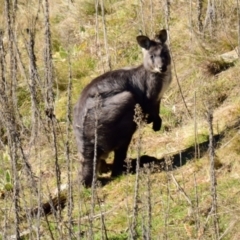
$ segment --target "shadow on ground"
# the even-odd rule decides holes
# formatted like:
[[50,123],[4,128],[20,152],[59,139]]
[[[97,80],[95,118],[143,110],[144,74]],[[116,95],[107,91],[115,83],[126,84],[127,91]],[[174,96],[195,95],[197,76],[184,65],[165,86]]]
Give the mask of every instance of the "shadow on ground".
[[[204,155],[208,153],[209,145],[209,140],[201,143],[196,146],[194,146],[171,153],[159,159],[152,156],[144,155],[140,157],[140,168],[145,169],[143,168],[150,167],[152,172],[158,172],[162,171],[171,170],[184,165],[189,161],[203,157]],[[214,141],[214,147],[217,148],[219,144],[226,134],[232,129],[236,130],[240,129],[240,118],[237,118],[231,125],[226,127],[226,129],[219,134],[214,135],[213,139]],[[132,174],[136,173],[137,163],[137,159],[129,159],[123,166],[122,172],[125,173],[132,173]],[[104,178],[104,179],[99,178],[100,182],[104,185],[113,179],[108,179]],[[111,170],[111,164],[109,164],[108,169]]]

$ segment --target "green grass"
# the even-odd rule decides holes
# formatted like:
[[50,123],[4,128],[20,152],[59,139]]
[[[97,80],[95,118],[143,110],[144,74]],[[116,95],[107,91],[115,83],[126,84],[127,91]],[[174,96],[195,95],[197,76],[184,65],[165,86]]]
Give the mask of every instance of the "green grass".
[[[198,131],[198,144],[207,141],[209,134],[205,115],[206,111],[206,104],[210,104],[214,112],[214,132],[218,133],[230,126],[230,128],[216,149],[216,169],[220,232],[220,236],[234,221],[238,221],[229,231],[224,239],[238,239],[239,225],[239,168],[240,144],[239,127],[231,128],[233,122],[239,118],[240,111],[239,88],[239,61],[231,64],[218,60],[219,55],[231,50],[237,45],[237,20],[234,1],[225,1],[223,18],[218,24],[215,36],[211,37],[207,28],[203,38],[196,29],[196,7],[192,6],[192,30],[190,25],[189,3],[171,2],[170,35],[172,55],[176,70],[173,74],[173,81],[162,102],[160,114],[163,120],[163,129],[159,132],[153,132],[150,124],[143,129],[141,154],[160,157],[195,145],[194,128],[194,120],[188,117],[176,79],[177,75],[186,104],[193,116],[195,107],[197,112],[196,116]],[[99,20],[99,46],[96,46],[96,17],[95,0],[82,0],[69,6],[59,0],[50,5],[54,74],[55,113],[58,122],[57,129],[57,144],[62,184],[67,182],[66,154],[66,131],[67,93],[69,78],[69,58],[71,62],[72,80],[72,106],[75,104],[83,88],[95,77],[107,70],[106,56],[101,12],[98,8]],[[161,172],[151,174],[152,225],[151,229],[152,239],[162,238],[175,239],[196,239],[199,233],[195,227],[195,223],[189,215],[189,205],[182,193],[171,180],[172,172],[196,208],[195,190],[197,186],[200,215],[199,220],[202,227],[207,219],[206,210],[211,204],[209,164],[208,153],[202,158],[188,163],[180,168],[169,173]],[[142,23],[141,8],[137,0],[126,1],[106,0],[104,4],[108,45],[109,52],[113,69],[131,66],[136,66],[142,62],[142,53],[135,39],[140,30],[145,30],[150,36],[152,23],[154,32],[165,26],[164,10],[159,1],[153,1],[153,21],[151,22],[150,1],[142,1],[144,23]],[[39,109],[42,117],[39,127],[39,134],[33,146],[29,139],[32,123],[30,94],[20,62],[18,62],[17,104],[23,126],[18,129],[25,153],[38,179],[42,176],[41,196],[43,203],[49,199],[49,195],[56,189],[55,162],[52,131],[47,123],[44,111],[44,100],[39,96]],[[97,203],[94,209],[94,215],[106,210],[104,217],[109,239],[129,239],[129,221],[132,220],[135,179],[137,175],[124,175],[110,181],[107,185],[97,188],[97,193],[101,201],[101,208]],[[76,235],[79,230],[77,225],[79,218],[83,218],[81,224],[82,238],[86,240],[90,225],[87,217],[91,211],[91,189],[82,189],[77,182],[79,164],[74,136],[70,132],[70,156],[73,166],[72,174],[73,178],[73,230]],[[28,81],[29,61],[22,29],[29,28],[30,19],[23,16],[33,16],[37,9],[30,12],[28,7],[21,0],[16,19],[20,28],[16,34],[19,49],[25,69],[25,73]],[[143,223],[147,226],[147,176],[141,173],[138,205],[139,209],[137,230],[141,240]],[[39,73],[42,80],[44,79],[44,64],[43,60],[44,42],[44,17],[41,9],[37,25],[35,48]],[[38,196],[33,194],[23,168],[18,172],[21,179],[21,213],[25,214],[24,208],[37,205]],[[11,160],[7,148],[0,146],[0,179],[5,181],[8,169],[12,177]],[[13,234],[14,213],[12,205],[12,193],[5,199],[0,199],[1,211],[5,213],[5,206],[9,209],[7,215],[10,228],[8,233]],[[93,222],[94,239],[102,239],[101,222],[99,216]],[[50,228],[55,238],[59,237],[57,229],[58,225],[56,218],[52,215],[48,216]],[[212,217],[210,217],[204,235],[205,239],[212,239],[214,235]],[[137,157],[137,133],[127,155],[130,157]],[[41,218],[40,224],[44,237],[49,238],[50,234],[45,218]],[[67,208],[62,213],[64,236],[68,237],[66,223],[68,216]],[[7,138],[8,131],[3,123],[0,138]],[[0,214],[0,223],[3,227],[4,216]],[[6,56],[6,67],[11,67],[8,63],[9,52]],[[113,155],[109,155],[109,162],[113,159]],[[16,153],[21,156],[19,148]],[[206,11],[206,0],[203,13]],[[4,109],[0,105],[0,113]],[[194,182],[194,174],[196,178],[196,186]],[[3,7],[0,8],[3,17]],[[24,225],[22,229],[29,228]],[[4,42],[6,49],[8,44]],[[82,210],[78,209],[81,204]]]

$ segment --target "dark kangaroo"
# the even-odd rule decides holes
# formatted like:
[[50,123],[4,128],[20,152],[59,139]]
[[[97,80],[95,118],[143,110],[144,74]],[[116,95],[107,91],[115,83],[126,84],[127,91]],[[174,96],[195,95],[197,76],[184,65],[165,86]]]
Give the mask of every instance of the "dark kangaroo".
[[[94,79],[84,88],[78,101],[74,108],[74,130],[81,162],[81,177],[82,183],[86,186],[90,186],[92,182],[94,165],[93,167],[94,152],[95,153],[97,164],[104,160],[111,151],[114,151],[114,160],[112,168],[112,177],[121,174],[123,165],[132,136],[136,129],[136,124],[133,120],[135,105],[139,103],[146,118],[148,123],[153,123],[153,130],[156,131],[160,130],[162,121],[159,115],[160,103],[161,98],[171,82],[171,59],[169,50],[166,44],[167,36],[167,31],[163,29],[156,36],[154,41],[143,35],[136,37],[138,44],[143,48],[143,64],[135,68],[127,69],[121,69],[108,72]],[[97,137],[97,144],[95,144],[95,134]],[[97,133],[95,132],[97,122]],[[96,146],[96,151],[93,150]]]

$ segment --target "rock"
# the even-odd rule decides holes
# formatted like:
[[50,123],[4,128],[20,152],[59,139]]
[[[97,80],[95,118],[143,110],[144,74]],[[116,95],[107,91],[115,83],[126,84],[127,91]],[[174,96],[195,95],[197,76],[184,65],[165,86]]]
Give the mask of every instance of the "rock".
[[222,54],[219,56],[221,60],[225,61],[223,62],[231,63],[239,59],[239,52],[238,54],[239,50],[237,46],[235,49],[229,52],[227,52],[223,54]]

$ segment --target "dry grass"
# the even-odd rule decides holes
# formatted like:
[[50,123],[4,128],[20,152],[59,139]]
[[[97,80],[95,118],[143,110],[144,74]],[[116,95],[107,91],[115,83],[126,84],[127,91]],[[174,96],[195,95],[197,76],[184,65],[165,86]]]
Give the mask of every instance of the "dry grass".
[[[215,169],[217,178],[218,210],[221,236],[225,239],[239,239],[239,172],[240,144],[239,125],[240,103],[239,92],[240,88],[239,79],[240,72],[239,61],[229,65],[224,62],[215,62],[218,56],[237,47],[237,27],[235,1],[224,1],[224,11],[218,6],[218,12],[224,15],[218,20],[217,29],[212,39],[207,28],[204,38],[196,29],[196,7],[194,2],[191,16],[188,2],[173,1],[171,7],[171,15],[169,24],[170,42],[174,63],[173,82],[162,102],[161,116],[163,120],[163,129],[155,134],[148,125],[143,130],[141,155],[150,155],[159,159],[163,157],[170,161],[172,155],[196,144],[196,131],[198,144],[207,140],[209,134],[205,115],[208,103],[213,109],[213,125],[215,135],[227,129],[216,147]],[[71,166],[72,209],[70,222],[68,205],[59,213],[52,214],[47,217],[36,218],[26,217],[29,210],[39,204],[50,201],[50,197],[57,188],[55,165],[56,154],[53,150],[53,134],[47,123],[44,111],[44,99],[40,97],[39,111],[42,118],[39,127],[38,138],[30,143],[32,122],[31,117],[31,100],[28,88],[28,74],[29,62],[26,46],[27,37],[25,29],[30,28],[38,10],[37,3],[29,1],[28,5],[23,1],[18,1],[18,9],[16,17],[16,36],[25,72],[18,59],[17,84],[18,106],[21,116],[18,128],[24,152],[36,177],[39,194],[35,194],[25,170],[21,154],[19,154],[20,200],[20,232],[33,228],[25,239],[91,239],[89,233],[92,226],[95,239],[107,239],[102,226],[106,226],[108,239],[128,239],[133,211],[135,175],[128,174],[115,179],[96,189],[97,197],[94,210],[94,216],[91,216],[91,190],[82,188],[78,182],[78,169],[79,165],[75,141],[70,130],[69,142]],[[172,171],[154,172],[149,176],[141,171],[139,175],[139,194],[137,228],[139,239],[143,239],[143,233],[148,225],[149,197],[151,205],[151,235],[153,239],[200,239],[211,239],[214,235],[212,219],[210,212],[211,201],[209,159],[207,151],[201,158],[191,159],[183,166]],[[69,72],[68,60],[71,59],[73,89],[71,106],[75,103],[82,89],[91,79],[107,70],[107,60],[104,44],[101,15],[99,18],[99,45],[96,44],[96,34],[94,1],[76,1],[72,4],[62,0],[50,2],[50,15],[54,68],[54,84],[57,145],[57,152],[61,174],[61,184],[67,183],[68,177],[66,153],[68,96],[67,95]],[[165,26],[163,10],[164,6],[157,1],[143,1],[143,17],[138,0],[128,1],[105,1],[105,9],[107,28],[108,46],[113,69],[140,64],[141,60],[141,51],[136,47],[135,38],[140,28],[150,35],[156,30]],[[14,233],[14,221],[13,192],[5,187],[7,171],[11,173],[9,183],[13,184],[12,164],[7,145],[7,127],[0,121],[0,155],[0,239],[6,239]],[[36,27],[35,50],[39,75],[44,80],[44,17],[41,5]],[[127,157],[135,158],[138,154],[137,145],[138,135],[135,134]],[[6,32],[3,41],[6,48],[6,67],[9,68],[9,52]],[[178,85],[177,79],[182,89],[183,95],[192,118],[188,116]],[[0,6],[2,24],[6,26],[3,7]],[[213,75],[206,75],[206,65]],[[187,201],[182,189],[193,204]],[[151,16],[151,2],[153,6],[153,15]],[[0,104],[0,115],[4,108]],[[72,233],[69,233],[69,220]],[[67,205],[70,200],[68,193]],[[6,76],[10,79],[8,70]]]

